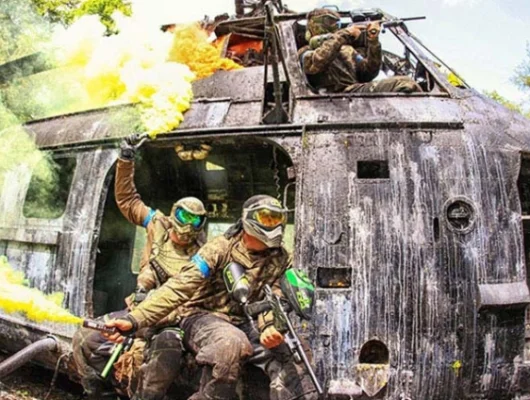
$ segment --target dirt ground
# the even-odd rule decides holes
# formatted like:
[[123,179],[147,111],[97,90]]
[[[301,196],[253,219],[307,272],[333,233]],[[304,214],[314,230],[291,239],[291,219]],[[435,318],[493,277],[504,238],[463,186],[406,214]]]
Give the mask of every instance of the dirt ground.
[[79,400],[84,399],[82,387],[79,385],[68,380],[65,376],[59,375],[55,385],[50,392],[50,387],[53,377],[53,372],[36,366],[24,366],[7,377],[0,381],[0,400]]

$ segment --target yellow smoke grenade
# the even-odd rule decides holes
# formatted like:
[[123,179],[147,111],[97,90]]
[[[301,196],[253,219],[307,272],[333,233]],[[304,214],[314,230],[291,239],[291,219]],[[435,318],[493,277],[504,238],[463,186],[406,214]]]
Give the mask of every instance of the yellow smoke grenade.
[[81,318],[76,317],[60,306],[65,296],[59,292],[47,295],[34,288],[29,288],[23,273],[14,270],[9,264],[5,256],[0,256],[0,308],[8,313],[22,313],[29,319],[36,322],[49,321],[47,322],[68,323],[77,324],[82,322]]

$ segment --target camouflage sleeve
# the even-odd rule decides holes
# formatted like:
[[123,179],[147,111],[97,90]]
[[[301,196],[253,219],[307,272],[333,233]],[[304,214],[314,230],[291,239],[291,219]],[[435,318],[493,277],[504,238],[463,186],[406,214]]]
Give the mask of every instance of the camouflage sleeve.
[[159,285],[156,275],[149,264],[149,259],[151,254],[154,237],[155,233],[153,224],[150,224],[147,228],[147,237],[145,246],[142,252],[140,263],[140,271],[137,278],[137,288],[140,287],[147,292],[152,289],[153,289]]
[[351,36],[346,30],[341,30],[334,34],[333,34],[331,38],[323,42],[321,46],[314,50],[307,49],[301,52],[300,57],[304,73],[311,75],[317,74],[325,70],[337,56],[339,54],[341,46],[348,43]]
[[210,276],[216,271],[221,259],[221,254],[219,245],[215,240],[204,245],[201,249],[182,269],[179,274],[173,276],[128,315],[136,321],[138,328],[141,328],[153,325],[179,307],[184,304],[194,296],[200,295],[201,289],[208,285]]
[[382,54],[381,45],[378,39],[377,41],[367,41],[367,46],[366,57],[360,61],[356,63],[357,80],[362,83],[371,81],[376,78],[380,71],[382,63]]
[[120,159],[118,159],[116,171],[115,188],[115,196],[118,207],[127,220],[137,225],[146,227],[156,212],[145,205],[141,199],[136,189],[134,182],[134,162]]

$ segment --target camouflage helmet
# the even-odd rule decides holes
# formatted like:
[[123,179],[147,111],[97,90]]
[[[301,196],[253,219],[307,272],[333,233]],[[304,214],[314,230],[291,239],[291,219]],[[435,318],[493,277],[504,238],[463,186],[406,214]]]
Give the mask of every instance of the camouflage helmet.
[[198,237],[206,222],[206,210],[202,201],[194,197],[185,197],[173,204],[171,211],[170,217],[174,230],[180,242],[191,242]]
[[248,199],[243,205],[242,220],[243,230],[249,235],[254,237],[263,243],[268,247],[272,248],[281,246],[287,218],[287,210],[283,208],[280,202],[276,199],[267,195],[255,195]]
[[306,39],[309,41],[310,38],[315,36],[334,32],[338,30],[340,25],[340,14],[337,12],[330,9],[324,8],[317,8],[307,14],[307,18]]

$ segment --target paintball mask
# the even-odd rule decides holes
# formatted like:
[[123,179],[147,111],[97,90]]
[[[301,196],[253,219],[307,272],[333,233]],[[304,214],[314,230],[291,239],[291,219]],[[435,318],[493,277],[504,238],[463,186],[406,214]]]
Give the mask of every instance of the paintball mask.
[[311,37],[324,34],[336,32],[340,27],[340,15],[336,12],[329,9],[316,9],[309,13],[307,17],[307,21],[306,40],[309,41]]
[[204,226],[206,221],[206,211],[202,202],[198,199],[194,197],[185,197],[175,203],[172,208],[170,218],[175,232],[180,242],[190,243],[197,237]]
[[258,239],[268,247],[272,248],[281,246],[285,227],[287,220],[287,213],[278,200],[270,196],[264,195],[258,195],[252,197],[246,201],[243,207],[242,221],[243,225],[243,230],[248,234]]

